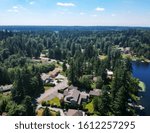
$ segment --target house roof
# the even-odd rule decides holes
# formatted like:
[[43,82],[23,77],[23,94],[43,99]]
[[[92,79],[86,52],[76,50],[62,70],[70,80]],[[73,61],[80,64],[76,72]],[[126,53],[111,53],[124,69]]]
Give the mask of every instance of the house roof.
[[81,103],[84,98],[86,100],[89,95],[87,93],[83,92],[81,92],[80,95],[78,102],[78,104],[82,104]]
[[8,91],[12,89],[13,85],[7,85],[3,86],[0,86],[0,92]]
[[77,102],[80,94],[80,92],[78,90],[74,89],[72,90],[70,90],[68,94],[70,94],[66,97],[73,97],[70,99]]
[[60,72],[60,68],[55,68],[53,71],[49,72],[50,76],[53,77],[57,76]]
[[41,79],[44,81],[51,78],[50,77],[48,74],[42,73],[41,75]]
[[70,101],[74,101],[77,102],[79,98],[80,92],[77,87],[75,87],[71,85],[72,86],[69,86],[67,90],[64,91],[65,100],[67,101],[67,98],[70,98]]
[[93,89],[95,90],[90,91],[89,95],[94,96],[100,96],[101,94],[101,90],[97,89]]
[[107,70],[107,74],[108,76],[112,76],[113,75],[113,71]]
[[72,85],[68,87],[68,90],[78,90],[78,87],[76,87]]
[[66,116],[83,116],[83,111],[79,110],[69,109],[67,113],[66,112]]

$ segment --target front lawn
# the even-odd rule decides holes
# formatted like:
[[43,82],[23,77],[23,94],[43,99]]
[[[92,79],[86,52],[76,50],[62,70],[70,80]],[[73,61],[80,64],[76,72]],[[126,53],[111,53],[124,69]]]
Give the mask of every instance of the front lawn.
[[90,113],[94,113],[94,108],[93,99],[91,102],[85,105],[85,109],[88,109],[89,114]]
[[[53,116],[59,116],[60,114],[60,113],[53,110],[49,110],[52,117]],[[37,116],[42,116],[44,109],[45,108],[40,108],[37,112]]]
[[55,106],[60,107],[61,105],[60,101],[58,97],[56,97],[51,100],[47,102],[52,106]]

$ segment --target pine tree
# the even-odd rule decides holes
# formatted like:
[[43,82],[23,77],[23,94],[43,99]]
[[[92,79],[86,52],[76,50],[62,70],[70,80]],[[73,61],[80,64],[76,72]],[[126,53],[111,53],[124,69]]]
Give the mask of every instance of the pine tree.
[[113,114],[118,116],[127,115],[126,108],[127,110],[127,102],[126,95],[126,91],[124,87],[121,87],[117,93],[115,98],[113,102],[112,108],[113,112]]
[[34,105],[33,105],[31,97],[27,96],[26,96],[23,102],[24,105],[26,110],[26,115],[29,116],[34,116],[35,114],[35,112]]
[[67,68],[65,60],[62,65],[63,71],[66,72]]
[[46,107],[43,112],[42,115],[43,116],[51,116],[51,115],[50,111],[48,107]]
[[110,103],[110,99],[107,91],[108,89],[108,87],[107,86],[103,86],[102,91],[102,96],[99,97],[99,102],[97,103],[98,105],[98,113],[99,111],[100,115],[105,116],[107,116],[110,110],[110,106],[109,108]]

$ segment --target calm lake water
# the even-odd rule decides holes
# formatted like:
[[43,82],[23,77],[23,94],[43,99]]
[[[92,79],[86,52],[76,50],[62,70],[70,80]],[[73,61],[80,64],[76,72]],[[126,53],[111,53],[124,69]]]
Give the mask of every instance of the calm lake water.
[[145,83],[146,87],[146,92],[144,92],[140,93],[140,96],[142,96],[140,103],[141,105],[145,107],[145,110],[140,113],[140,115],[143,115],[150,116],[150,63],[146,63],[132,62],[133,72],[133,76],[137,78],[138,78]]

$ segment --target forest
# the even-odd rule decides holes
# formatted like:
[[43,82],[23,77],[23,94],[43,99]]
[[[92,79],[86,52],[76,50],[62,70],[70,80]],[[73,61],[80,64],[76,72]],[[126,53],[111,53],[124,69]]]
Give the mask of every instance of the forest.
[[[13,88],[9,95],[4,95],[1,91],[0,98],[0,114],[6,111],[7,115],[32,116],[36,115],[36,98],[44,92],[44,86],[40,74],[54,70],[56,64],[42,64],[33,62],[33,59],[39,59],[41,54],[45,54],[47,58],[63,62],[62,66],[64,74],[65,74],[69,81],[69,85],[77,86],[82,90],[88,92],[94,88],[101,89],[103,95],[92,98],[94,112],[87,114],[90,115],[101,115],[99,116],[115,115],[119,116],[138,115],[134,107],[133,107],[128,103],[137,104],[139,85],[139,80],[132,76],[132,68],[131,61],[133,56],[139,58],[150,60],[150,30],[146,29],[127,29],[125,30],[96,31],[88,30],[77,30],[47,31],[14,31],[4,30],[0,31],[0,86],[3,85],[13,84]],[[114,73],[113,77],[108,77],[107,70],[111,71]],[[83,105],[75,107],[86,111]],[[129,51],[120,51],[125,48],[129,48]],[[131,55],[125,59],[125,54]],[[96,77],[96,81],[92,81],[94,77]],[[46,107],[45,112],[48,111]]]

